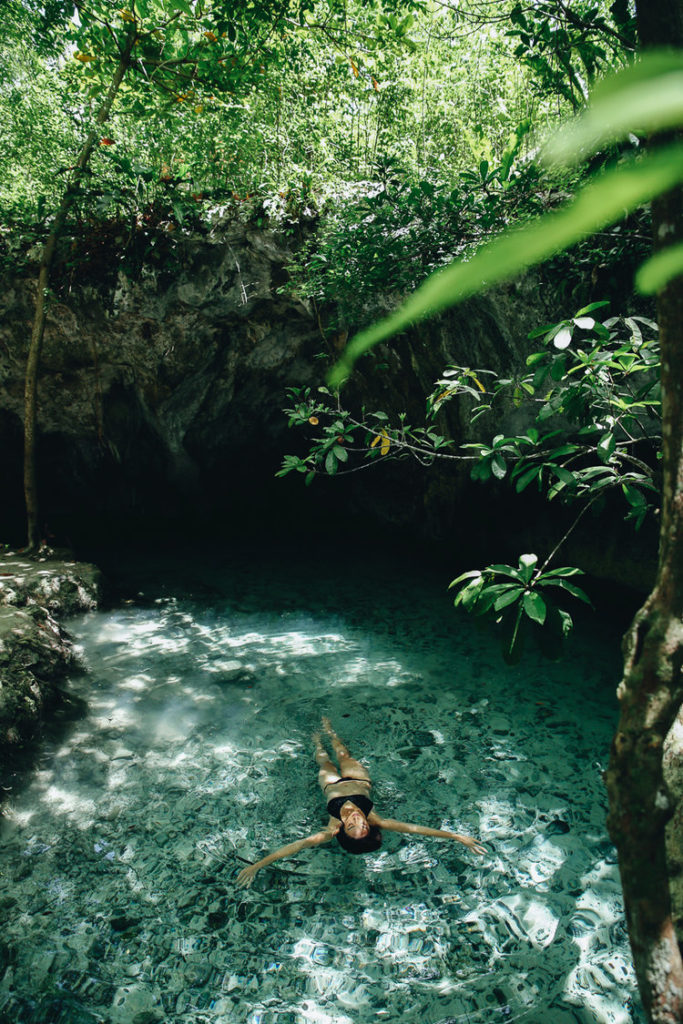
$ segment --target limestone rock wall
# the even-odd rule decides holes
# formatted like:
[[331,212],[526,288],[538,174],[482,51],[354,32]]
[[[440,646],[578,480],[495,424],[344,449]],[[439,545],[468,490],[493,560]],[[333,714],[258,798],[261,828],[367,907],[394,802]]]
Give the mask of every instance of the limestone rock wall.
[[[282,411],[287,386],[319,385],[323,375],[320,352],[331,353],[345,338],[323,336],[320,311],[280,293],[290,253],[288,236],[233,221],[206,234],[185,234],[174,241],[173,264],[150,254],[133,275],[116,270],[124,254],[112,250],[107,264],[74,273],[50,307],[39,384],[39,464],[44,536],[74,545],[79,537],[60,536],[56,524],[77,514],[95,524],[100,516],[147,519],[201,507],[224,508],[233,520],[250,521],[257,510],[277,508],[285,494],[297,493],[302,508],[311,507],[311,493],[293,481],[273,481],[283,455],[299,444]],[[524,364],[529,328],[565,313],[533,276],[476,298],[390,343],[360,363],[345,394],[350,402],[391,413],[407,412],[409,422],[419,423],[424,415],[425,396],[448,363],[509,371]],[[524,509],[508,489],[471,485],[467,467],[424,470],[403,464],[328,482],[316,480],[314,500],[324,516],[347,508],[370,521],[401,526],[422,537],[476,549],[476,531],[484,543],[516,528],[538,538],[546,529],[551,547],[561,535],[540,504]],[[6,282],[0,293],[0,475],[6,483],[0,537],[6,516],[22,522],[21,462],[24,364],[35,294],[35,275],[25,274]],[[647,581],[653,556],[634,545],[611,554],[597,531],[589,557],[597,573],[624,582]],[[438,429],[460,440],[469,439],[466,407],[451,404]],[[515,426],[512,420],[491,425],[504,430]],[[613,544],[619,548],[618,531],[609,531]]]

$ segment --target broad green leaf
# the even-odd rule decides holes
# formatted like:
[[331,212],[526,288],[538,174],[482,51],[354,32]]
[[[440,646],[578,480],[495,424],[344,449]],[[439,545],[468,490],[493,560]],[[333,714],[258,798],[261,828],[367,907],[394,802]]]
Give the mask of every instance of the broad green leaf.
[[560,350],[564,350],[571,344],[572,334],[570,327],[564,326],[554,335],[553,340],[554,347]]
[[683,121],[683,54],[652,54],[643,58],[641,63],[618,72],[594,91],[591,105],[574,123],[564,127],[546,146],[543,156],[548,163],[570,165],[578,162],[590,154],[633,133],[652,133],[679,126]]
[[337,459],[342,462],[347,462],[348,458],[348,451],[343,447],[337,444],[332,450]]
[[522,577],[520,571],[517,569],[505,564],[494,564],[487,567],[491,572],[503,575],[506,575],[516,580],[522,581]]
[[493,607],[496,611],[500,611],[516,601],[523,592],[523,589],[519,586],[509,585],[509,589],[496,600]]
[[521,589],[515,584],[505,583],[503,584],[485,585],[481,588],[481,592],[477,602],[476,613],[481,614],[489,610],[500,597],[509,592],[511,588]]
[[582,575],[585,573],[581,569],[574,567],[560,567],[554,570],[550,570],[541,577],[541,581],[548,577],[558,576],[561,577],[567,577],[577,575]]
[[602,300],[591,303],[576,312],[576,318],[580,318],[589,313],[591,313],[610,304],[608,300]]
[[580,588],[562,578],[550,580],[543,581],[543,586],[556,586],[566,591],[575,597],[590,605],[591,602],[587,594]]
[[333,475],[337,472],[337,460],[335,455],[334,450],[330,450],[327,454],[325,461],[325,468],[328,474]]
[[522,474],[517,480],[515,487],[517,493],[522,492],[531,482],[533,480],[537,478],[541,472],[541,466],[533,466]]
[[598,456],[602,462],[607,463],[616,449],[616,441],[614,435],[611,433],[605,433],[598,443],[597,448]]
[[550,333],[557,325],[550,324],[536,329],[528,333],[527,337],[529,340],[533,340],[539,337],[544,336]]
[[478,580],[473,580],[460,591],[456,597],[454,603],[455,606],[461,603],[465,609],[470,610],[474,607],[480,595],[483,583],[483,577]]
[[522,228],[509,231],[485,245],[466,262],[456,262],[430,276],[393,314],[360,333],[349,343],[341,358],[330,371],[328,384],[338,388],[349,375],[357,359],[376,344],[411,325],[456,303],[488,286],[514,276],[583,238],[623,217],[627,213],[672,187],[683,177],[683,145],[675,144],[607,172],[581,190],[574,200],[559,209]]
[[468,571],[462,574],[451,582],[448,589],[449,589],[457,585],[466,579],[481,578],[482,574],[480,570],[471,570],[473,571]]
[[[569,454],[572,454],[579,451],[579,446],[572,444],[565,444],[552,450],[552,451],[548,453],[548,459],[556,459]],[[547,441],[550,435],[546,439]]]
[[542,625],[545,621],[547,610],[546,603],[541,595],[535,592],[528,592],[524,594],[523,603],[524,610],[528,617]]
[[575,481],[575,477],[573,473],[562,466],[556,465],[552,465],[551,470],[563,484],[573,484]]
[[683,274],[683,243],[667,248],[657,253],[643,264],[636,273],[635,281],[636,289],[642,294],[650,295],[659,291],[673,278]]
[[583,470],[577,471],[577,476],[579,476],[582,481],[586,481],[594,479],[600,476],[604,478],[609,477],[614,475],[614,471],[612,467],[608,466],[593,466]]
[[498,479],[503,479],[507,472],[507,467],[504,459],[500,454],[496,454],[492,457],[491,464],[491,469],[494,476]]
[[629,504],[635,509],[640,509],[647,505],[647,500],[640,490],[625,482],[621,484],[623,492]]
[[519,561],[520,574],[524,583],[529,583],[531,580],[539,558],[534,554],[524,554],[520,556]]

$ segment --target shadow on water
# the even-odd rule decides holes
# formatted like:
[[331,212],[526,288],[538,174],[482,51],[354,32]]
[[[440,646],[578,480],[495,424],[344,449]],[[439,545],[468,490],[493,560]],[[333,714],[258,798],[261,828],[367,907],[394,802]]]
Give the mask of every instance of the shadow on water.
[[[531,658],[514,671],[503,668],[494,640],[458,617],[432,583],[365,560],[326,570],[324,588],[299,558],[261,561],[253,555],[229,564],[180,566],[164,580],[151,567],[126,585],[136,602],[71,622],[88,664],[88,675],[74,682],[74,694],[88,697],[89,711],[58,738],[11,810],[0,856],[0,908],[6,921],[0,955],[0,1019],[15,1024],[150,1024],[154,1021],[223,1024],[362,1024],[377,1020],[454,1024],[522,1021],[528,1024],[628,1024],[640,1022],[613,851],[605,835],[605,798],[601,777],[615,716],[613,693],[619,653],[596,634],[578,637],[570,660],[559,666]],[[240,863],[315,830],[325,819],[309,740],[323,713],[329,713],[354,753],[370,766],[379,813],[481,836],[490,853],[480,860],[455,843],[388,834],[379,852],[352,858],[334,844],[264,870],[246,893],[233,887]]]

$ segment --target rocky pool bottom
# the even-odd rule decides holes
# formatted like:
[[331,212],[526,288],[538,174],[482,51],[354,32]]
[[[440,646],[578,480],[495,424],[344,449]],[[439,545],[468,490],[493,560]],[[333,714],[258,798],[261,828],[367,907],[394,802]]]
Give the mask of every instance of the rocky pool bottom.
[[[71,687],[88,700],[89,712],[44,748],[39,766],[8,805],[0,852],[0,1021],[9,1024],[243,1024],[362,1024],[383,1020],[443,1024],[523,1021],[527,1024],[642,1024],[630,960],[615,855],[605,831],[606,801],[602,775],[616,718],[615,682],[619,672],[618,638],[595,625],[582,627],[564,663],[548,663],[531,653],[518,668],[505,668],[494,636],[453,611],[444,580],[349,556],[338,568],[248,553],[203,565],[151,564],[128,569],[129,602],[68,621],[88,670]],[[480,836],[490,852],[482,859],[449,842],[389,834],[377,853],[351,858],[334,843],[263,870],[250,891],[235,890],[234,879],[243,862],[317,829],[327,819],[316,783],[310,736],[325,712],[372,773],[378,813]]]

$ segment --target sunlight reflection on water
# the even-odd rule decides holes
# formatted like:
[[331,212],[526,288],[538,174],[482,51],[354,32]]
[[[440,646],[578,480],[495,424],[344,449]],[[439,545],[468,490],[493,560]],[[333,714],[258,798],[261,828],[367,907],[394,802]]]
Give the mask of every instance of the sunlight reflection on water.
[[[224,584],[225,596],[199,600],[182,593],[72,621],[90,671],[74,686],[89,699],[89,714],[56,742],[10,810],[0,856],[0,904],[6,912],[5,942],[13,950],[0,984],[0,1012],[15,1024],[124,1024],[175,1021],[196,1024],[362,1024],[377,1020],[454,1024],[524,1021],[528,1024],[630,1024],[640,1022],[614,855],[605,833],[605,797],[601,777],[615,715],[616,658],[595,640],[577,642],[570,662],[555,666],[530,657],[519,669],[504,669],[494,644],[425,585],[414,579],[340,588],[336,604],[328,592],[312,593],[310,577],[269,569],[266,585],[252,572],[247,601],[243,576],[216,568],[205,575]],[[316,785],[309,735],[328,712],[351,748],[371,768],[379,813],[481,836],[490,852],[480,860],[455,843],[387,834],[382,849],[364,857],[348,857],[335,844],[264,870],[248,892],[233,889],[241,857],[250,859],[318,828],[326,817]]]

